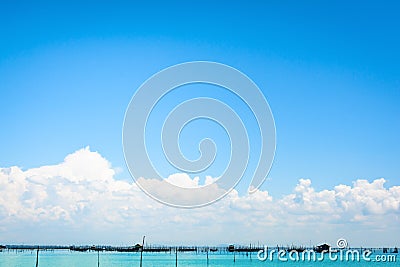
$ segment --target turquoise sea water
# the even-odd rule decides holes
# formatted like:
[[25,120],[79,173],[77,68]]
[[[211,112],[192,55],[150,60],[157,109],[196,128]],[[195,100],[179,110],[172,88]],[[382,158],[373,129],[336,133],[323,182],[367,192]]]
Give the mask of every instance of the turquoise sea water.
[[[400,266],[400,262],[396,254],[396,262],[376,262],[374,257],[381,254],[374,254],[369,257],[373,260],[369,262],[361,261],[352,261],[348,262],[338,261],[331,261],[327,258],[321,262],[299,261],[289,261],[283,262],[275,259],[272,261],[268,260],[264,261],[257,260],[257,253],[250,254],[239,254],[227,253],[223,254],[213,253],[209,253],[209,260],[207,265],[207,255],[204,253],[178,253],[178,266],[210,266],[217,267],[232,266],[236,267],[253,266],[302,266],[306,267],[323,266],[352,266],[356,267],[367,266]],[[66,250],[59,250],[55,251],[40,251],[39,258],[39,267],[84,267],[97,266],[97,252],[73,252]],[[100,266],[109,267],[124,267],[139,266],[140,260],[140,253],[99,252],[99,258]],[[0,253],[0,267],[18,267],[35,266],[36,262],[36,251],[27,251],[5,250]],[[164,266],[175,266],[175,253],[143,253],[143,267]]]

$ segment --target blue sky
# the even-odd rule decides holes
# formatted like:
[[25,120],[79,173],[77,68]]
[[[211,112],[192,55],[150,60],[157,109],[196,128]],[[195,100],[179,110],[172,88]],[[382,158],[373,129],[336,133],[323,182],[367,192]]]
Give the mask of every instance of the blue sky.
[[206,60],[220,62],[235,67],[250,77],[263,92],[272,110],[275,119],[277,135],[276,157],[267,182],[261,187],[271,195],[279,197],[290,192],[300,178],[311,179],[316,190],[330,189],[341,183],[350,185],[357,179],[373,180],[384,177],[388,186],[399,185],[400,117],[400,21],[398,17],[400,6],[396,1],[337,1],[330,3],[315,1],[277,1],[266,3],[248,2],[206,1],[186,3],[175,1],[146,3],[90,1],[84,3],[69,1],[55,3],[51,1],[1,1],[0,6],[0,121],[0,167],[18,166],[24,169],[60,163],[69,154],[87,146],[98,152],[122,171],[116,175],[117,179],[130,179],[125,166],[121,143],[122,125],[125,110],[136,89],[150,76],[168,66],[192,60]]

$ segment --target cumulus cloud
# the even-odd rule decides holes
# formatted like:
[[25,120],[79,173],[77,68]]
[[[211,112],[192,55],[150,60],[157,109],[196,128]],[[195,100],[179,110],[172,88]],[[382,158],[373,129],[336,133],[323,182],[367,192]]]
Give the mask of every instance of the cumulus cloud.
[[[260,241],[265,242],[293,242],[297,240],[318,240],[316,234],[321,234],[325,236],[324,240],[337,237],[338,232],[362,239],[357,233],[361,231],[377,238],[385,236],[382,242],[390,242],[393,238],[389,231],[399,231],[400,213],[400,186],[385,187],[385,179],[381,178],[370,182],[366,180],[357,180],[351,185],[337,185],[332,189],[317,191],[313,188],[311,180],[302,178],[290,193],[278,199],[273,198],[268,192],[259,190],[252,194],[242,196],[234,189],[226,197],[212,205],[197,209],[178,209],[165,206],[155,201],[143,193],[133,181],[115,179],[115,171],[108,160],[88,147],[69,154],[61,164],[23,170],[18,167],[0,168],[0,236],[7,242],[40,242],[57,243],[78,242],[126,243],[130,244],[145,234],[152,237],[153,242],[168,243],[212,243]],[[176,174],[167,178],[170,183],[188,188],[199,186],[199,179],[191,179],[187,174]],[[208,176],[205,184],[211,184],[216,179]],[[390,229],[383,234],[381,229]]]

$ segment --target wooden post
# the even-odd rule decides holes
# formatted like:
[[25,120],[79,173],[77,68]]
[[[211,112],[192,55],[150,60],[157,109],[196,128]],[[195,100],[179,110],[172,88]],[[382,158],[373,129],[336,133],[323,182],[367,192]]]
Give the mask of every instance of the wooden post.
[[175,266],[177,267],[178,265],[178,249],[176,246],[175,251],[176,257]]
[[40,266],[39,265],[39,246],[37,249],[36,262],[36,267]]
[[96,265],[99,267],[100,266],[99,259],[99,250],[96,252],[98,252],[97,255],[98,264]]
[[143,236],[142,246],[141,250],[140,261],[140,267],[142,267],[142,260],[143,256],[142,258],[144,248],[145,236]]

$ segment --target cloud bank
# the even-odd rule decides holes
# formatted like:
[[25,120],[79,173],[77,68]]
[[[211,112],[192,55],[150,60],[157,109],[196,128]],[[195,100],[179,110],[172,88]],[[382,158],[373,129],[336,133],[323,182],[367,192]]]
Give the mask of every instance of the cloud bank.
[[[266,191],[257,191],[253,194],[241,196],[236,190],[231,191],[226,197],[212,205],[197,209],[177,209],[160,204],[143,193],[132,180],[115,180],[115,171],[108,160],[87,147],[70,154],[60,164],[24,170],[18,167],[0,168],[0,243],[84,244],[116,244],[128,245],[139,241],[142,235],[146,235],[148,242],[170,244],[188,244],[259,243],[272,245],[303,244],[326,242],[334,243],[337,238],[345,237],[351,245],[375,246],[388,245],[398,245],[397,234],[400,229],[400,186],[385,187],[385,178],[380,178],[370,182],[366,180],[356,180],[350,185],[338,185],[331,189],[316,191],[310,179],[300,179],[291,192],[279,199],[274,198]],[[192,179],[185,174],[177,174],[167,178],[176,185],[198,186],[198,179]],[[210,184],[214,178],[208,177]]]

